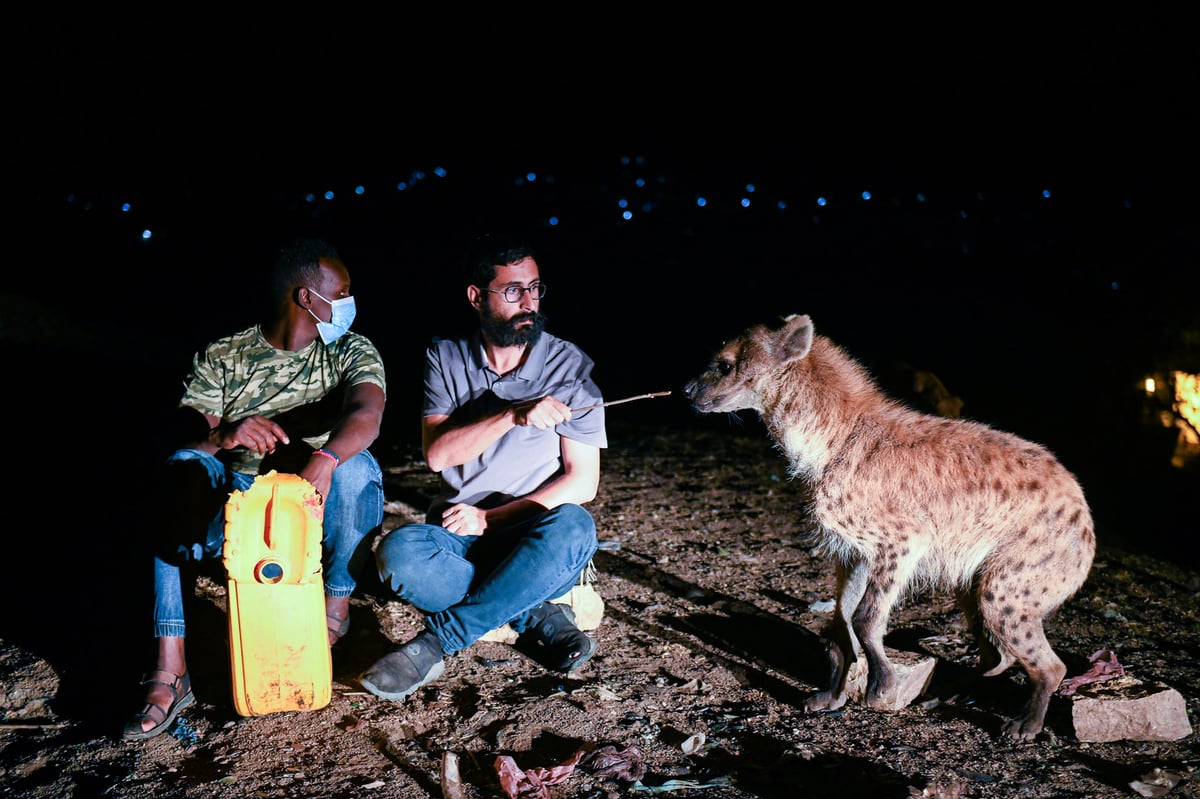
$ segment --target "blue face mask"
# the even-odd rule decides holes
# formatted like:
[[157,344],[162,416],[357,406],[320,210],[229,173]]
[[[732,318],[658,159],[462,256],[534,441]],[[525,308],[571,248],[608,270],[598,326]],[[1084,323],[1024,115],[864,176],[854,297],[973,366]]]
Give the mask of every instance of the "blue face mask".
[[356,308],[353,296],[335,300],[328,300],[313,289],[308,290],[331,305],[332,313],[330,322],[323,321],[310,309],[306,309],[317,321],[317,330],[323,342],[327,345],[331,343],[348,331],[356,315]]

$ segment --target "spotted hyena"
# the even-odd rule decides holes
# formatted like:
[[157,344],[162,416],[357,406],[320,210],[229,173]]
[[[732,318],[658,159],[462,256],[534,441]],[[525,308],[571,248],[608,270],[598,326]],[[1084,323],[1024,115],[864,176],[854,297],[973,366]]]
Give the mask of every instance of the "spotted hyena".
[[838,606],[828,634],[831,675],[828,687],[805,700],[807,710],[837,709],[847,702],[847,671],[862,653],[867,665],[866,704],[875,709],[893,708],[898,680],[882,646],[891,610],[908,589],[931,587],[953,591],[976,638],[985,675],[995,676],[1018,662],[1031,679],[1032,692],[1020,717],[1005,724],[1004,731],[1015,738],[1031,738],[1040,733],[1051,696],[1067,670],[1046,639],[1042,621],[1078,590],[1089,573],[1095,550],[1093,519],[1078,481],[1045,447],[974,421],[921,414],[886,396],[852,356],[824,336],[818,336],[808,315],[791,315],[776,329],[756,325],[724,345],[704,372],[683,388],[696,411],[712,413],[754,409],[789,463],[791,476],[805,481],[812,523],[822,548],[837,564]]

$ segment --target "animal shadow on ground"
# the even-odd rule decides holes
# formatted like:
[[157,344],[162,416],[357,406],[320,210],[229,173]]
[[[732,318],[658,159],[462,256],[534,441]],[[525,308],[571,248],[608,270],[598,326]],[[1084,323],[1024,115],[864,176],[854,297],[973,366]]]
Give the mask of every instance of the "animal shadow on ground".
[[[812,685],[819,685],[824,678],[825,647],[819,636],[804,628],[765,612],[740,599],[696,585],[653,567],[600,551],[594,560],[598,569],[679,597],[697,605],[714,608],[725,612],[697,613],[680,616],[664,614],[658,619],[665,627],[694,635],[719,651],[753,663],[757,672],[756,679],[780,701],[796,705],[804,696],[787,683],[769,675],[770,670],[776,670]],[[626,619],[630,624],[639,625],[638,619]]]

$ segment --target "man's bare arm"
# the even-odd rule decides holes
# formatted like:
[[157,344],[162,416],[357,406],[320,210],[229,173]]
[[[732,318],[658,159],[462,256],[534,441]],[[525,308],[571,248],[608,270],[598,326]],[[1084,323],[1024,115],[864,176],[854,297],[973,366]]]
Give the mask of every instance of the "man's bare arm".
[[422,446],[427,465],[433,471],[441,471],[447,468],[460,465],[479,456],[496,441],[516,426],[531,426],[540,429],[549,429],[571,419],[572,413],[569,407],[551,395],[509,407],[496,414],[461,424],[454,424],[447,415],[429,415],[422,419]]

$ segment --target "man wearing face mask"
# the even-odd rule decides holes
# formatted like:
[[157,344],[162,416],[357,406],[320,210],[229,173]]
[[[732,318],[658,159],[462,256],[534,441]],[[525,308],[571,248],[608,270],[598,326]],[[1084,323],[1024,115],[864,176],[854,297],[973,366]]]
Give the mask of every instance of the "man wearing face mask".
[[350,599],[361,559],[370,556],[370,541],[383,522],[382,470],[368,448],[379,435],[385,404],[385,370],[378,350],[367,337],[348,331],[356,313],[349,272],[335,249],[323,239],[298,239],[278,250],[271,277],[271,308],[265,321],[212,342],[195,355],[178,408],[180,445],[166,461],[161,487],[150,495],[163,499],[154,517],[155,533],[153,634],[157,640],[157,663],[141,680],[146,690],[144,707],[124,726],[124,740],[144,740],[166,731],[179,713],[194,702],[184,651],[185,627],[182,569],[190,571],[202,559],[221,558],[225,527],[225,505],[232,491],[248,490],[257,475],[273,470],[299,475],[315,488],[323,504],[322,564],[329,642],[331,646],[348,631]]

